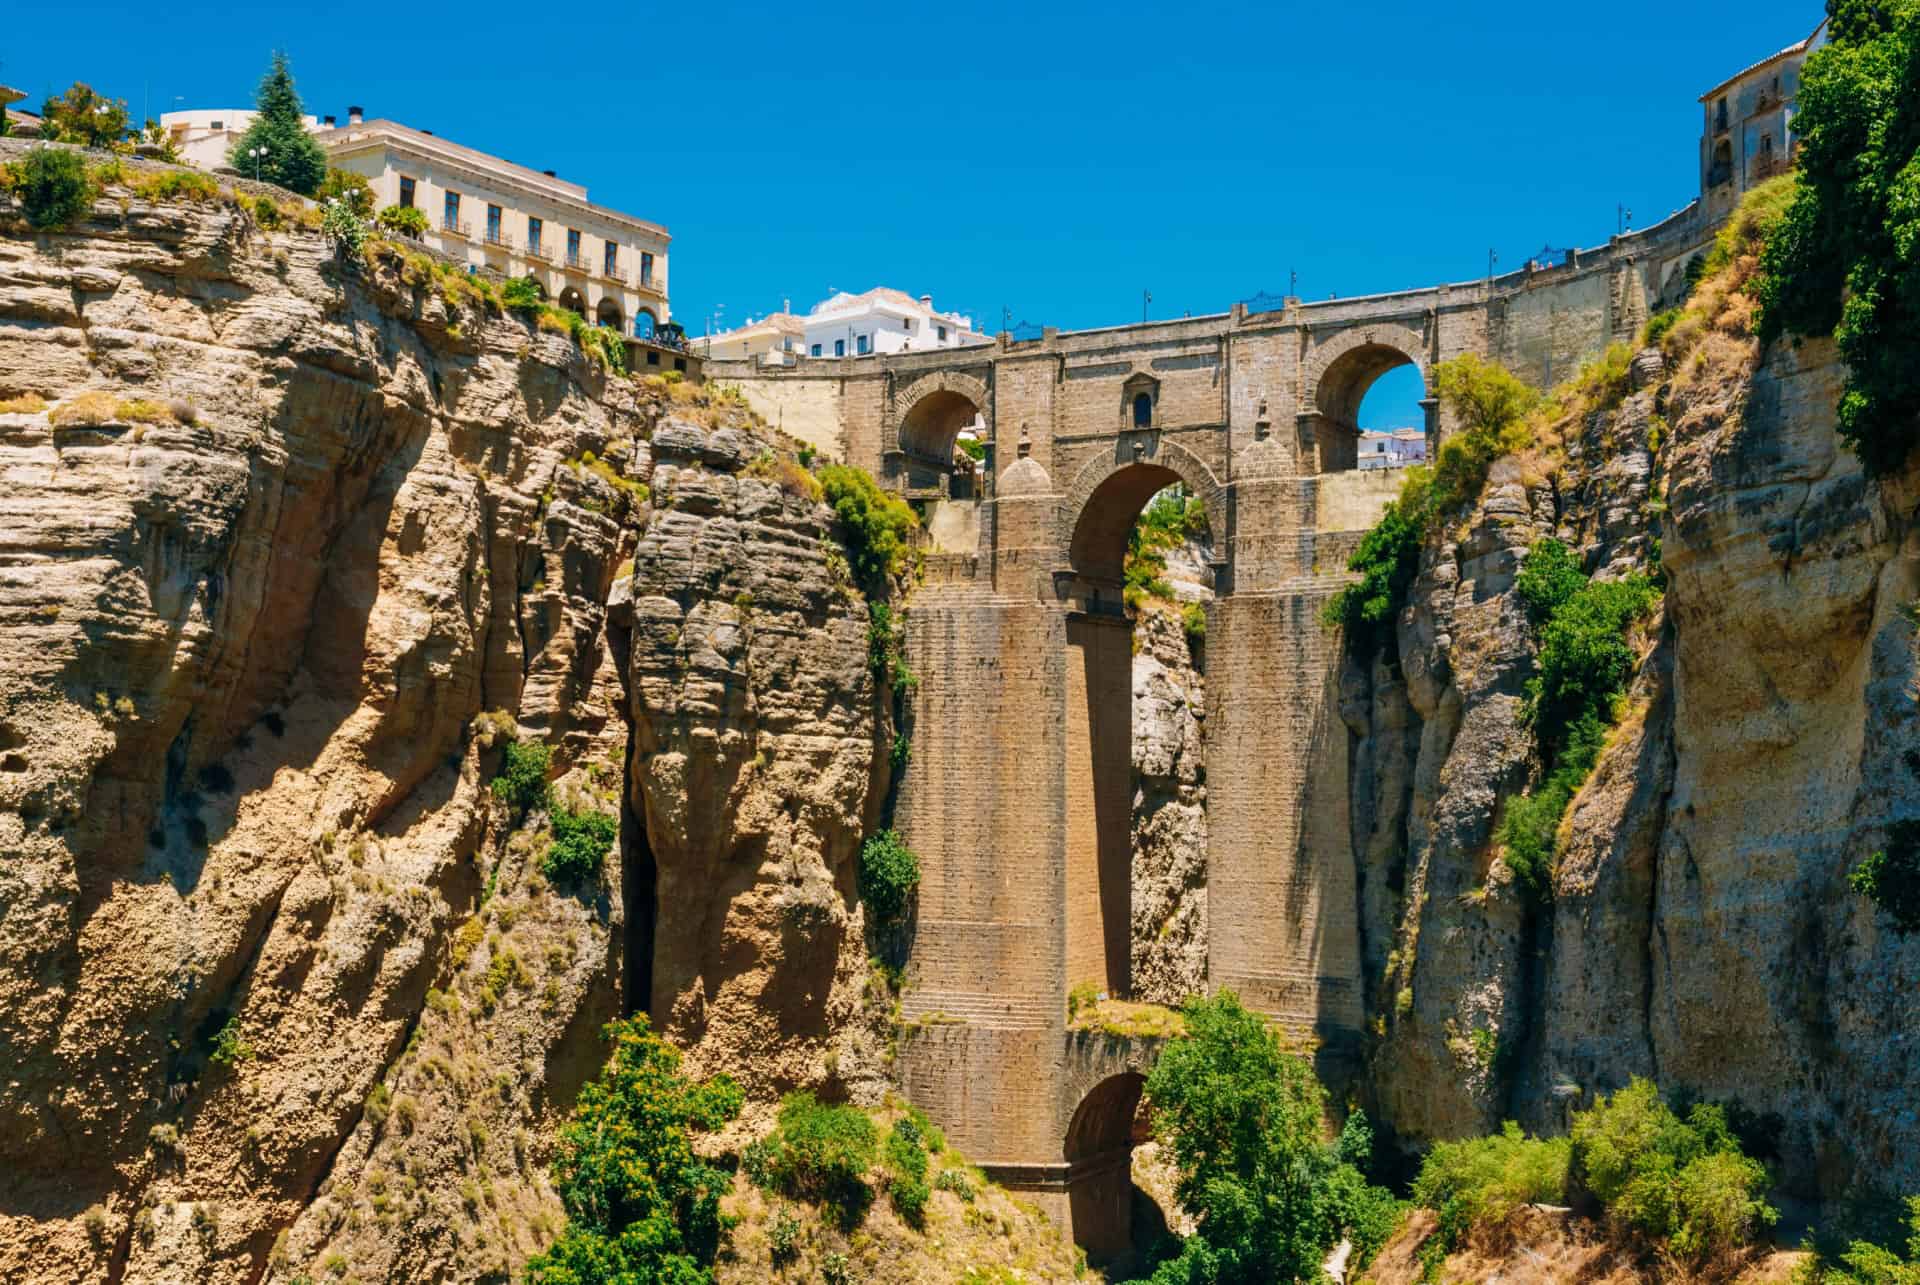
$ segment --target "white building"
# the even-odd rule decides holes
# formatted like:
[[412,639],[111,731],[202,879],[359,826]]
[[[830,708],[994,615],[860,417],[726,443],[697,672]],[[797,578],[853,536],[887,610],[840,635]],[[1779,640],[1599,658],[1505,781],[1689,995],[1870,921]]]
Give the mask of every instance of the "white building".
[[1700,97],[1704,123],[1700,147],[1701,189],[1709,216],[1718,220],[1734,210],[1747,190],[1792,168],[1799,143],[1794,124],[1800,72],[1808,56],[1827,42],[1827,23],[1823,19],[1807,37],[1740,71]]
[[[671,317],[668,299],[668,233],[665,227],[589,202],[586,187],[385,119],[367,120],[356,105],[342,127],[332,117],[304,119],[333,167],[367,177],[377,209],[395,205],[418,208],[428,220],[422,243],[474,269],[498,276],[532,278],[545,296],[591,320],[643,340],[656,340]],[[257,113],[249,110],[200,110],[165,114],[160,121],[189,163],[209,168],[227,164],[228,150]],[[657,365],[660,354],[649,351],[648,362]]]
[[1364,470],[1402,467],[1423,462],[1427,457],[1427,438],[1424,429],[1403,428],[1391,430],[1369,430],[1360,432],[1357,454],[1357,467]]
[[805,353],[812,358],[840,357],[953,348],[988,342],[988,337],[975,331],[969,317],[935,311],[930,294],[916,299],[900,291],[878,286],[859,295],[841,292],[816,305],[803,317]]

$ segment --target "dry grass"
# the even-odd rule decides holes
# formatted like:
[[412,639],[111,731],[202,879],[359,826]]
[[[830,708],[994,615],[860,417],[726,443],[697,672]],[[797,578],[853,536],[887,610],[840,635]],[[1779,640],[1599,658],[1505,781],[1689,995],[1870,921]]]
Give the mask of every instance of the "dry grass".
[[37,414],[43,412],[48,406],[47,400],[36,392],[27,392],[10,398],[0,399],[0,414]]
[[55,426],[96,426],[115,422],[120,399],[108,392],[95,390],[82,393],[55,408],[48,417]]

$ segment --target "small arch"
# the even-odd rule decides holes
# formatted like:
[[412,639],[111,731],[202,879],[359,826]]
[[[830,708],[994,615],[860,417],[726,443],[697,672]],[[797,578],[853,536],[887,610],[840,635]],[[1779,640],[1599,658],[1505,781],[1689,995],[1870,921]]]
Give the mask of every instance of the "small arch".
[[[1308,441],[1305,430],[1300,445],[1302,462],[1312,461],[1316,472],[1333,472],[1357,467],[1361,407],[1371,389],[1385,374],[1403,367],[1414,366],[1420,393],[1427,389],[1427,368],[1422,337],[1398,323],[1355,327],[1333,336],[1314,352],[1309,362],[1309,406],[1318,414]],[[1422,423],[1396,426],[1430,430],[1421,411]],[[1424,403],[1424,397],[1415,399],[1416,406]]]
[[960,372],[940,371],[920,378],[893,396],[893,405],[899,409],[897,441],[899,449],[920,461],[943,467],[951,462],[959,432],[976,423],[985,430],[985,411],[990,401],[984,383]]
[[1101,1080],[1085,1095],[1071,1118],[1064,1143],[1064,1157],[1068,1167],[1068,1196],[1072,1238],[1086,1250],[1090,1261],[1107,1264],[1127,1254],[1132,1247],[1133,1193],[1131,1158],[1134,1148],[1150,1136],[1150,1118],[1142,1103],[1145,1078],[1136,1071],[1124,1071]]
[[624,317],[618,302],[611,297],[603,297],[596,308],[595,318],[598,324],[611,327],[618,332],[624,333]]
[[636,313],[634,320],[634,333],[636,337],[645,340],[650,340],[656,335],[657,319],[651,310],[642,307]]
[[579,290],[571,285],[563,289],[556,302],[559,307],[572,311],[584,319],[588,315],[585,302]]

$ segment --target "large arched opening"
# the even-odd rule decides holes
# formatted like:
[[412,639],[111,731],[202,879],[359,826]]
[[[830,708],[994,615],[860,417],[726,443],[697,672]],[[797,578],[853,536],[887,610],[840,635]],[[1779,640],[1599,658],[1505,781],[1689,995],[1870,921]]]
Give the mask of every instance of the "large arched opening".
[[[1070,487],[1063,510],[1064,538],[1072,575],[1067,582],[1066,753],[1067,822],[1065,919],[1067,986],[1092,988],[1117,998],[1136,998],[1133,971],[1135,761],[1133,704],[1136,613],[1143,610],[1183,611],[1159,576],[1133,578],[1156,585],[1146,592],[1167,597],[1165,604],[1137,602],[1144,584],[1129,585],[1128,561],[1137,522],[1156,496],[1176,488],[1182,507],[1191,496],[1200,511],[1222,515],[1222,493],[1206,466],[1176,445],[1144,442],[1121,447],[1129,455],[1087,464]],[[1203,621],[1215,587],[1210,552],[1204,569],[1206,588],[1191,605]]]
[[966,451],[959,449],[962,433],[972,428],[967,440],[980,443],[985,437],[985,387],[966,377],[933,375],[907,388],[901,403],[906,407],[899,420],[897,444],[906,462],[908,488],[922,494],[933,490],[954,499],[970,499],[978,495],[976,480],[984,450]]
[[[1130,1070],[1102,1080],[1083,1098],[1070,1121],[1064,1145],[1071,1235],[1095,1266],[1111,1265],[1127,1258],[1145,1237],[1136,1233],[1154,1230],[1135,1223],[1152,1221],[1147,1199],[1136,1192],[1132,1178],[1133,1149],[1150,1138],[1150,1116],[1143,1101],[1144,1076]],[[1164,1233],[1165,1223],[1161,1217],[1158,1230]]]
[[617,332],[624,333],[624,317],[618,302],[610,297],[604,297],[597,306],[595,319],[598,324],[611,327]]
[[556,302],[559,307],[572,311],[584,319],[587,315],[587,308],[583,297],[578,289],[572,286],[568,286],[563,289]]
[[1413,344],[1388,342],[1368,336],[1338,346],[1327,356],[1314,384],[1309,432],[1312,440],[1301,442],[1302,460],[1312,459],[1321,473],[1411,463],[1425,457],[1429,401],[1425,373]]

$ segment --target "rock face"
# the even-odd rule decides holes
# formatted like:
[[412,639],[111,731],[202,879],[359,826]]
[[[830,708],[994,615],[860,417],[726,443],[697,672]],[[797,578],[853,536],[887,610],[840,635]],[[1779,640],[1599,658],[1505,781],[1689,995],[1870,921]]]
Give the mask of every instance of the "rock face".
[[[1356,757],[1353,807],[1374,1040],[1365,1094],[1370,1110],[1409,1143],[1486,1131],[1508,1117],[1545,1130],[1638,1073],[1669,1089],[1738,1103],[1759,1118],[1753,1137],[1800,1193],[1837,1195],[1867,1166],[1891,1190],[1920,1188],[1920,1048],[1911,1037],[1920,987],[1920,945],[1846,885],[1848,867],[1886,842],[1888,822],[1918,812],[1915,625],[1907,608],[1920,588],[1911,479],[1869,484],[1831,429],[1840,371],[1827,345],[1778,346],[1759,364],[1756,345],[1715,334],[1685,371],[1667,372],[1656,350],[1635,359],[1627,392],[1566,430],[1567,462],[1554,483],[1503,460],[1467,522],[1427,554],[1398,632],[1399,664],[1348,665],[1341,694]],[[1659,563],[1669,577],[1663,615],[1638,639],[1643,661],[1603,758],[1563,823],[1551,904],[1529,907],[1492,838],[1500,811],[1538,772],[1531,734],[1519,716],[1534,642],[1511,585],[1527,546],[1557,534],[1602,578]]]
[[1204,683],[1178,614],[1150,607],[1135,614],[1132,680],[1132,736],[1134,777],[1131,930],[1131,979],[1134,999],[1171,1005],[1205,989],[1207,950],[1207,830],[1203,743]]
[[[728,1065],[760,1092],[825,1081],[874,1092],[881,1047],[857,1021],[866,961],[848,861],[885,782],[860,601],[827,574],[825,509],[754,475],[766,454],[743,408],[686,388],[606,376],[563,336],[448,303],[429,276],[398,260],[345,265],[315,231],[266,231],[232,205],[155,205],[115,190],[67,234],[0,237],[0,396],[15,398],[0,424],[0,1065],[0,1278],[60,1280],[281,1280],[349,1267],[361,1278],[481,1279],[514,1270],[560,1223],[545,1173],[553,1125],[600,1060],[603,1022],[647,1005],[702,1066]],[[507,737],[549,743],[560,804],[621,815],[620,846],[587,886],[554,886],[541,874],[548,814],[513,818],[487,788]],[[658,918],[661,968],[646,975]]]

